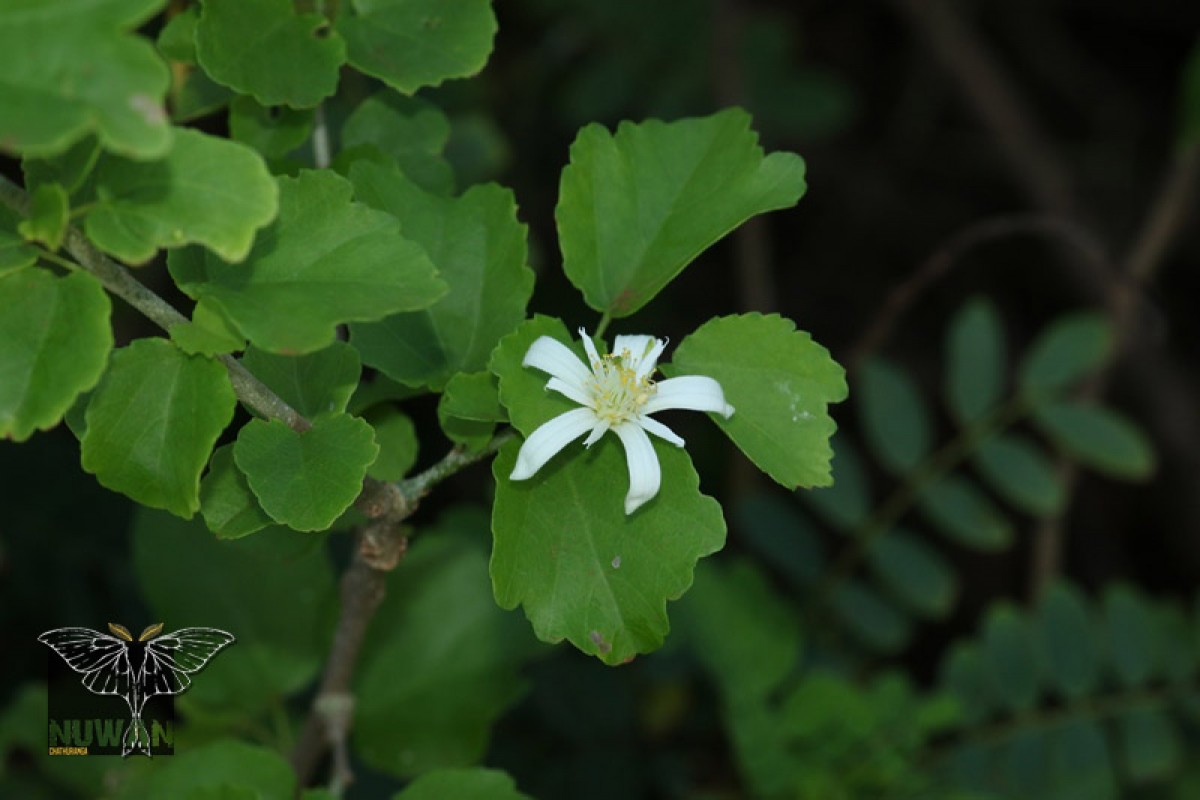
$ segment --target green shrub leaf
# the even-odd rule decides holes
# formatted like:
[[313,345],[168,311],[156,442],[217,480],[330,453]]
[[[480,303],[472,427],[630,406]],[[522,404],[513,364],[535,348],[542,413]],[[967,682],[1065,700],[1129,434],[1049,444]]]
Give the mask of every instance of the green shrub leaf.
[[1040,335],[1024,358],[1020,370],[1020,383],[1024,391],[1040,395],[1065,389],[1097,369],[1111,351],[1113,341],[1111,328],[1106,318],[1101,314],[1081,313],[1060,318]]
[[1112,584],[1105,591],[1103,601],[1103,619],[1108,638],[1109,652],[1116,675],[1125,686],[1132,688],[1140,687],[1158,674],[1161,664],[1161,643],[1154,613],[1145,599],[1128,586],[1121,584]]
[[787,488],[825,486],[831,484],[829,439],[836,428],[826,406],[846,399],[845,371],[830,356],[828,351],[784,317],[756,313],[711,319],[681,342],[662,371],[669,376],[704,375],[720,382],[727,402],[736,409],[729,419],[717,414],[708,415],[759,468]]
[[753,215],[794,206],[805,190],[804,163],[795,153],[775,153],[765,157],[750,126],[750,116],[739,109],[730,109],[710,116],[665,123],[654,119],[640,124],[622,123],[614,135],[596,123],[583,128],[570,148],[570,164],[563,170],[555,215],[565,272],[592,308],[616,317],[628,316],[646,304],[696,256]]
[[833,609],[851,635],[868,647],[883,652],[896,652],[906,644],[911,636],[911,624],[909,619],[876,592],[860,582],[852,580],[840,584],[833,594]]
[[209,529],[220,539],[236,539],[272,525],[274,521],[263,511],[245,478],[234,462],[232,445],[224,445],[214,451],[208,470],[202,479],[200,489],[201,513]]
[[[437,767],[469,766],[484,756],[493,723],[525,690],[520,672],[521,664],[538,646],[519,616],[498,610],[489,592],[487,556],[481,544],[486,541],[487,519],[482,513],[471,513],[440,521],[435,536],[423,536],[409,551],[402,571],[393,573],[386,597],[372,622],[370,643],[366,646],[354,685],[357,696],[372,699],[356,708],[354,732],[355,750],[372,766],[398,776],[413,776]],[[448,533],[447,525],[460,530]]]
[[1007,548],[1012,542],[1013,532],[1009,521],[997,511],[985,495],[968,479],[952,474],[922,489],[919,498],[919,504],[926,517],[947,538],[970,548],[983,551],[997,551]]
[[1098,686],[1101,675],[1100,651],[1094,623],[1085,599],[1078,590],[1068,584],[1058,583],[1047,590],[1036,612],[1035,623],[1047,680],[1067,699],[1084,698]]
[[0,205],[0,278],[11,272],[36,264],[38,257],[38,251],[36,247],[27,243],[17,230],[20,220],[15,213],[6,206]]
[[144,505],[164,509],[187,519],[199,508],[199,479],[217,438],[232,419],[236,398],[224,365],[207,358],[187,355],[162,338],[139,339],[112,354],[108,370],[91,397],[86,414],[86,432],[82,439],[82,465],[106,487],[125,494]]
[[1156,464],[1153,448],[1140,429],[1122,415],[1097,405],[1064,402],[1036,407],[1033,418],[1045,434],[1067,453],[1098,472],[1117,478],[1129,480],[1145,480],[1153,474]]
[[902,530],[893,530],[873,540],[868,553],[868,560],[874,572],[891,593],[911,609],[929,617],[942,618],[952,610],[957,593],[957,579],[953,569],[938,552],[918,538]]
[[803,493],[804,500],[828,522],[843,532],[850,533],[867,521],[871,511],[871,495],[865,467],[857,450],[846,437],[836,433],[830,442],[833,450],[832,471],[833,485]]
[[1120,717],[1118,724],[1120,748],[1126,773],[1134,783],[1146,783],[1171,777],[1182,763],[1183,751],[1179,733],[1174,722],[1164,713],[1156,709],[1138,709]]
[[286,105],[296,108],[312,107],[336,91],[340,67],[345,60],[345,44],[338,35],[327,35],[327,23],[323,15],[311,13],[297,14],[290,0],[204,0],[195,30],[196,55],[200,64],[214,80],[243,94],[249,94],[264,106]]
[[69,223],[69,203],[68,194],[64,187],[57,183],[50,182],[37,185],[30,196],[30,207],[29,218],[18,224],[18,232],[27,240],[43,243],[50,251],[56,251],[60,246]]
[[296,432],[280,421],[252,420],[240,431],[234,449],[235,460],[265,511],[276,521],[300,531],[326,530],[357,498],[369,465],[375,460],[378,450],[370,425],[358,418],[343,414],[318,417],[308,431]]
[[1002,324],[993,303],[981,298],[975,298],[960,310],[951,324],[947,342],[947,374],[946,393],[949,407],[961,423],[968,423],[978,420],[995,407],[1003,394],[1006,366],[1006,346]]
[[323,349],[299,356],[285,356],[266,352],[254,347],[248,349],[242,359],[243,365],[276,394],[302,415],[311,418],[326,414],[336,414],[345,410],[351,395],[357,387],[361,372],[361,365],[357,352],[344,342],[336,341]]
[[182,800],[293,800],[296,791],[295,776],[286,760],[274,750],[258,745],[252,745],[233,739],[217,739],[165,760],[159,768],[142,772],[121,785],[119,796],[125,800],[154,797],[176,797]]
[[1026,711],[1037,703],[1040,682],[1040,665],[1029,622],[1011,606],[1002,603],[992,607],[987,614],[982,635],[982,647],[994,685],[994,695],[1010,712]]
[[379,446],[379,454],[368,469],[368,475],[376,480],[387,481],[397,481],[404,477],[416,462],[419,449],[419,443],[415,427],[410,417],[393,407],[387,406],[379,406],[368,411],[364,417],[373,429],[375,441]]
[[442,429],[449,439],[472,450],[479,450],[491,440],[496,423],[507,421],[507,414],[500,404],[498,395],[499,387],[495,376],[487,372],[458,373],[449,380],[438,402],[438,417]]
[[353,15],[347,7],[337,21],[337,30],[346,40],[349,63],[362,72],[378,78],[404,94],[411,94],[425,86],[437,86],[447,79],[467,77],[478,73],[486,63],[497,27],[490,0],[458,0],[449,6],[442,0],[352,0]]
[[113,341],[109,323],[110,303],[98,281],[87,273],[76,273],[60,278],[43,269],[31,268],[0,276],[0,362],[0,437],[24,441],[36,430],[47,430],[59,422],[80,394],[94,387],[103,373]]
[[129,33],[151,18],[164,4],[164,0],[104,0],[81,5],[73,0],[29,0],[0,4],[0,74],[6,76],[0,89],[0,149],[32,156],[48,156],[61,152],[93,130],[106,149],[142,159],[162,156],[170,145],[171,131],[161,104],[169,83],[169,71],[149,42]]
[[982,475],[993,488],[1016,508],[1036,516],[1050,516],[1061,510],[1065,502],[1065,491],[1053,465],[1040,447],[1027,437],[1017,434],[1000,434],[985,440],[974,453],[974,461]]
[[532,800],[529,796],[518,791],[512,779],[505,773],[495,770],[476,767],[470,768],[435,770],[420,776],[399,793],[394,795],[393,800]]
[[533,288],[533,273],[527,265],[526,227],[516,219],[516,204],[511,192],[496,185],[474,186],[459,198],[448,198],[427,193],[398,170],[360,161],[350,168],[358,200],[400,218],[405,234],[423,247],[450,290],[431,306],[415,313],[396,314],[378,322],[352,324],[351,343],[361,352],[364,362],[402,383],[441,389],[453,373],[483,370],[495,345],[525,318],[525,309]]
[[176,130],[170,151],[159,161],[136,161],[114,156],[103,156],[95,172],[97,203],[86,219],[85,232],[100,249],[135,265],[151,259],[160,247],[178,248],[190,243],[201,243],[229,261],[240,261],[249,253],[256,231],[269,223],[277,212],[277,191],[261,157],[243,145],[190,130]]
[[799,587],[811,587],[824,574],[826,558],[820,536],[813,523],[790,502],[773,494],[757,494],[733,505],[732,512],[733,525],[743,543]]
[[340,135],[344,150],[372,147],[394,160],[406,177],[426,191],[441,195],[450,195],[456,181],[451,166],[441,156],[450,135],[450,123],[441,109],[420,97],[407,97],[385,89],[364,100],[347,119]]
[[229,126],[231,138],[251,147],[267,158],[282,158],[306,142],[313,128],[313,112],[285,107],[264,107],[250,97],[238,96],[229,105]]
[[276,353],[299,354],[322,349],[334,341],[336,326],[347,321],[380,319],[392,313],[423,308],[435,301],[446,289],[421,247],[401,236],[394,217],[351,201],[351,183],[330,172],[305,171],[297,178],[278,178],[280,214],[274,223],[259,234],[245,263],[231,264],[196,248],[171,253],[168,261],[173,277],[183,290],[204,305],[218,308],[258,347]]
[[912,379],[902,370],[893,364],[880,358],[874,358],[863,363],[858,374],[858,407],[861,423],[868,443],[884,466],[898,476],[912,471],[929,452],[932,436],[927,407]]

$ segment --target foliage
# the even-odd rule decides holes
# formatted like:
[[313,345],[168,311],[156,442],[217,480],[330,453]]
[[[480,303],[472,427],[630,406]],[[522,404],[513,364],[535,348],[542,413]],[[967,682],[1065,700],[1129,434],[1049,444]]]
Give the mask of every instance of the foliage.
[[[26,571],[20,587],[56,611],[225,629],[237,637],[179,698],[174,758],[54,759],[41,749],[51,687],[25,674],[0,701],[0,794],[13,797],[342,798],[509,800],[532,797],[924,798],[1189,796],[1199,708],[1196,610],[1123,581],[1049,582],[1027,607],[971,584],[972,564],[1006,565],[1071,510],[1074,468],[1113,484],[1149,482],[1163,461],[1143,424],[1100,392],[1130,327],[1117,311],[1061,313],[1034,335],[1005,320],[1004,301],[972,296],[949,317],[939,358],[918,363],[865,347],[849,372],[807,331],[782,313],[734,312],[711,265],[733,250],[752,263],[745,224],[797,205],[808,189],[805,160],[773,144],[780,135],[824,137],[846,125],[857,105],[848,82],[818,67],[796,69],[781,10],[750,13],[731,51],[755,114],[705,103],[681,31],[717,37],[729,32],[687,3],[570,4],[589,27],[584,43],[628,40],[621,59],[581,51],[561,84],[574,98],[554,112],[579,128],[556,156],[553,197],[472,179],[498,173],[510,146],[460,81],[480,73],[492,54],[498,19],[489,0],[17,0],[0,8],[0,181],[0,436],[33,453],[64,422],[87,479],[132,501],[115,537],[81,528],[79,552],[44,541],[16,503],[0,546],[0,570],[16,573],[50,549],[73,589]],[[622,398],[636,410],[689,378],[712,379],[734,412],[678,423],[688,446],[660,424],[640,454],[615,433],[559,446],[534,475],[513,480],[520,454],[582,403],[529,357],[548,337],[562,371],[620,368]],[[621,110],[600,79],[626,86],[661,63],[662,119],[590,122]],[[610,330],[671,337],[656,375],[638,376]],[[1197,53],[1183,66],[1179,158],[1196,156]],[[628,514],[622,498],[648,459],[658,480],[652,500]],[[101,504],[91,486],[46,519],[87,519]],[[534,18],[562,12],[556,4],[527,0]],[[79,586],[105,584],[102,608]]]

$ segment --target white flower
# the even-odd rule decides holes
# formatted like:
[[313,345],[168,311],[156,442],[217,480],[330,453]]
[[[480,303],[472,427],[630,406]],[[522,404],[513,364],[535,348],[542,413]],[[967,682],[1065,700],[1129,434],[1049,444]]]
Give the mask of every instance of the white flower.
[[623,505],[628,515],[655,496],[660,488],[661,470],[647,431],[681,448],[685,441],[664,425],[648,415],[668,409],[684,409],[722,413],[727,419],[735,410],[725,400],[720,384],[712,378],[701,376],[683,376],[656,382],[650,378],[667,342],[647,335],[617,336],[612,353],[600,357],[590,337],[580,328],[579,332],[590,362],[590,369],[567,346],[549,336],[542,336],[530,346],[522,363],[552,375],[546,386],[581,405],[542,424],[528,437],[520,449],[511,480],[528,479],[563,448],[590,430],[583,444],[588,448],[610,430],[618,436],[625,450],[630,479],[629,490]]

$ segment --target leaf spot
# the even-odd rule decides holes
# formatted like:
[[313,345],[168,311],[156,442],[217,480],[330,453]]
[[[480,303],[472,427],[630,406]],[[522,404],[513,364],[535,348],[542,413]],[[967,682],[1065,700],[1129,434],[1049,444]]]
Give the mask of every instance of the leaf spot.
[[131,109],[139,114],[147,124],[155,126],[165,124],[166,116],[164,109],[154,98],[149,95],[140,93],[130,96],[128,103]]
[[620,568],[622,562],[621,557],[618,555],[612,559],[611,564],[612,568],[615,570]]
[[605,654],[611,651],[612,645],[604,639],[603,635],[598,630],[592,630],[589,635],[590,638],[602,654]]

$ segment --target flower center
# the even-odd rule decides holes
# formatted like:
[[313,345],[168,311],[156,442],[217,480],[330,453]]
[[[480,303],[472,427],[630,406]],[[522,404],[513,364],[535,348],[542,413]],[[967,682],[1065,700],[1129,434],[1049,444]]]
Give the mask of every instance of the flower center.
[[598,418],[613,426],[637,417],[641,409],[656,392],[655,382],[647,375],[639,380],[635,371],[624,364],[630,353],[626,350],[619,354],[606,354],[592,364],[593,379],[589,387],[595,400],[595,412]]

